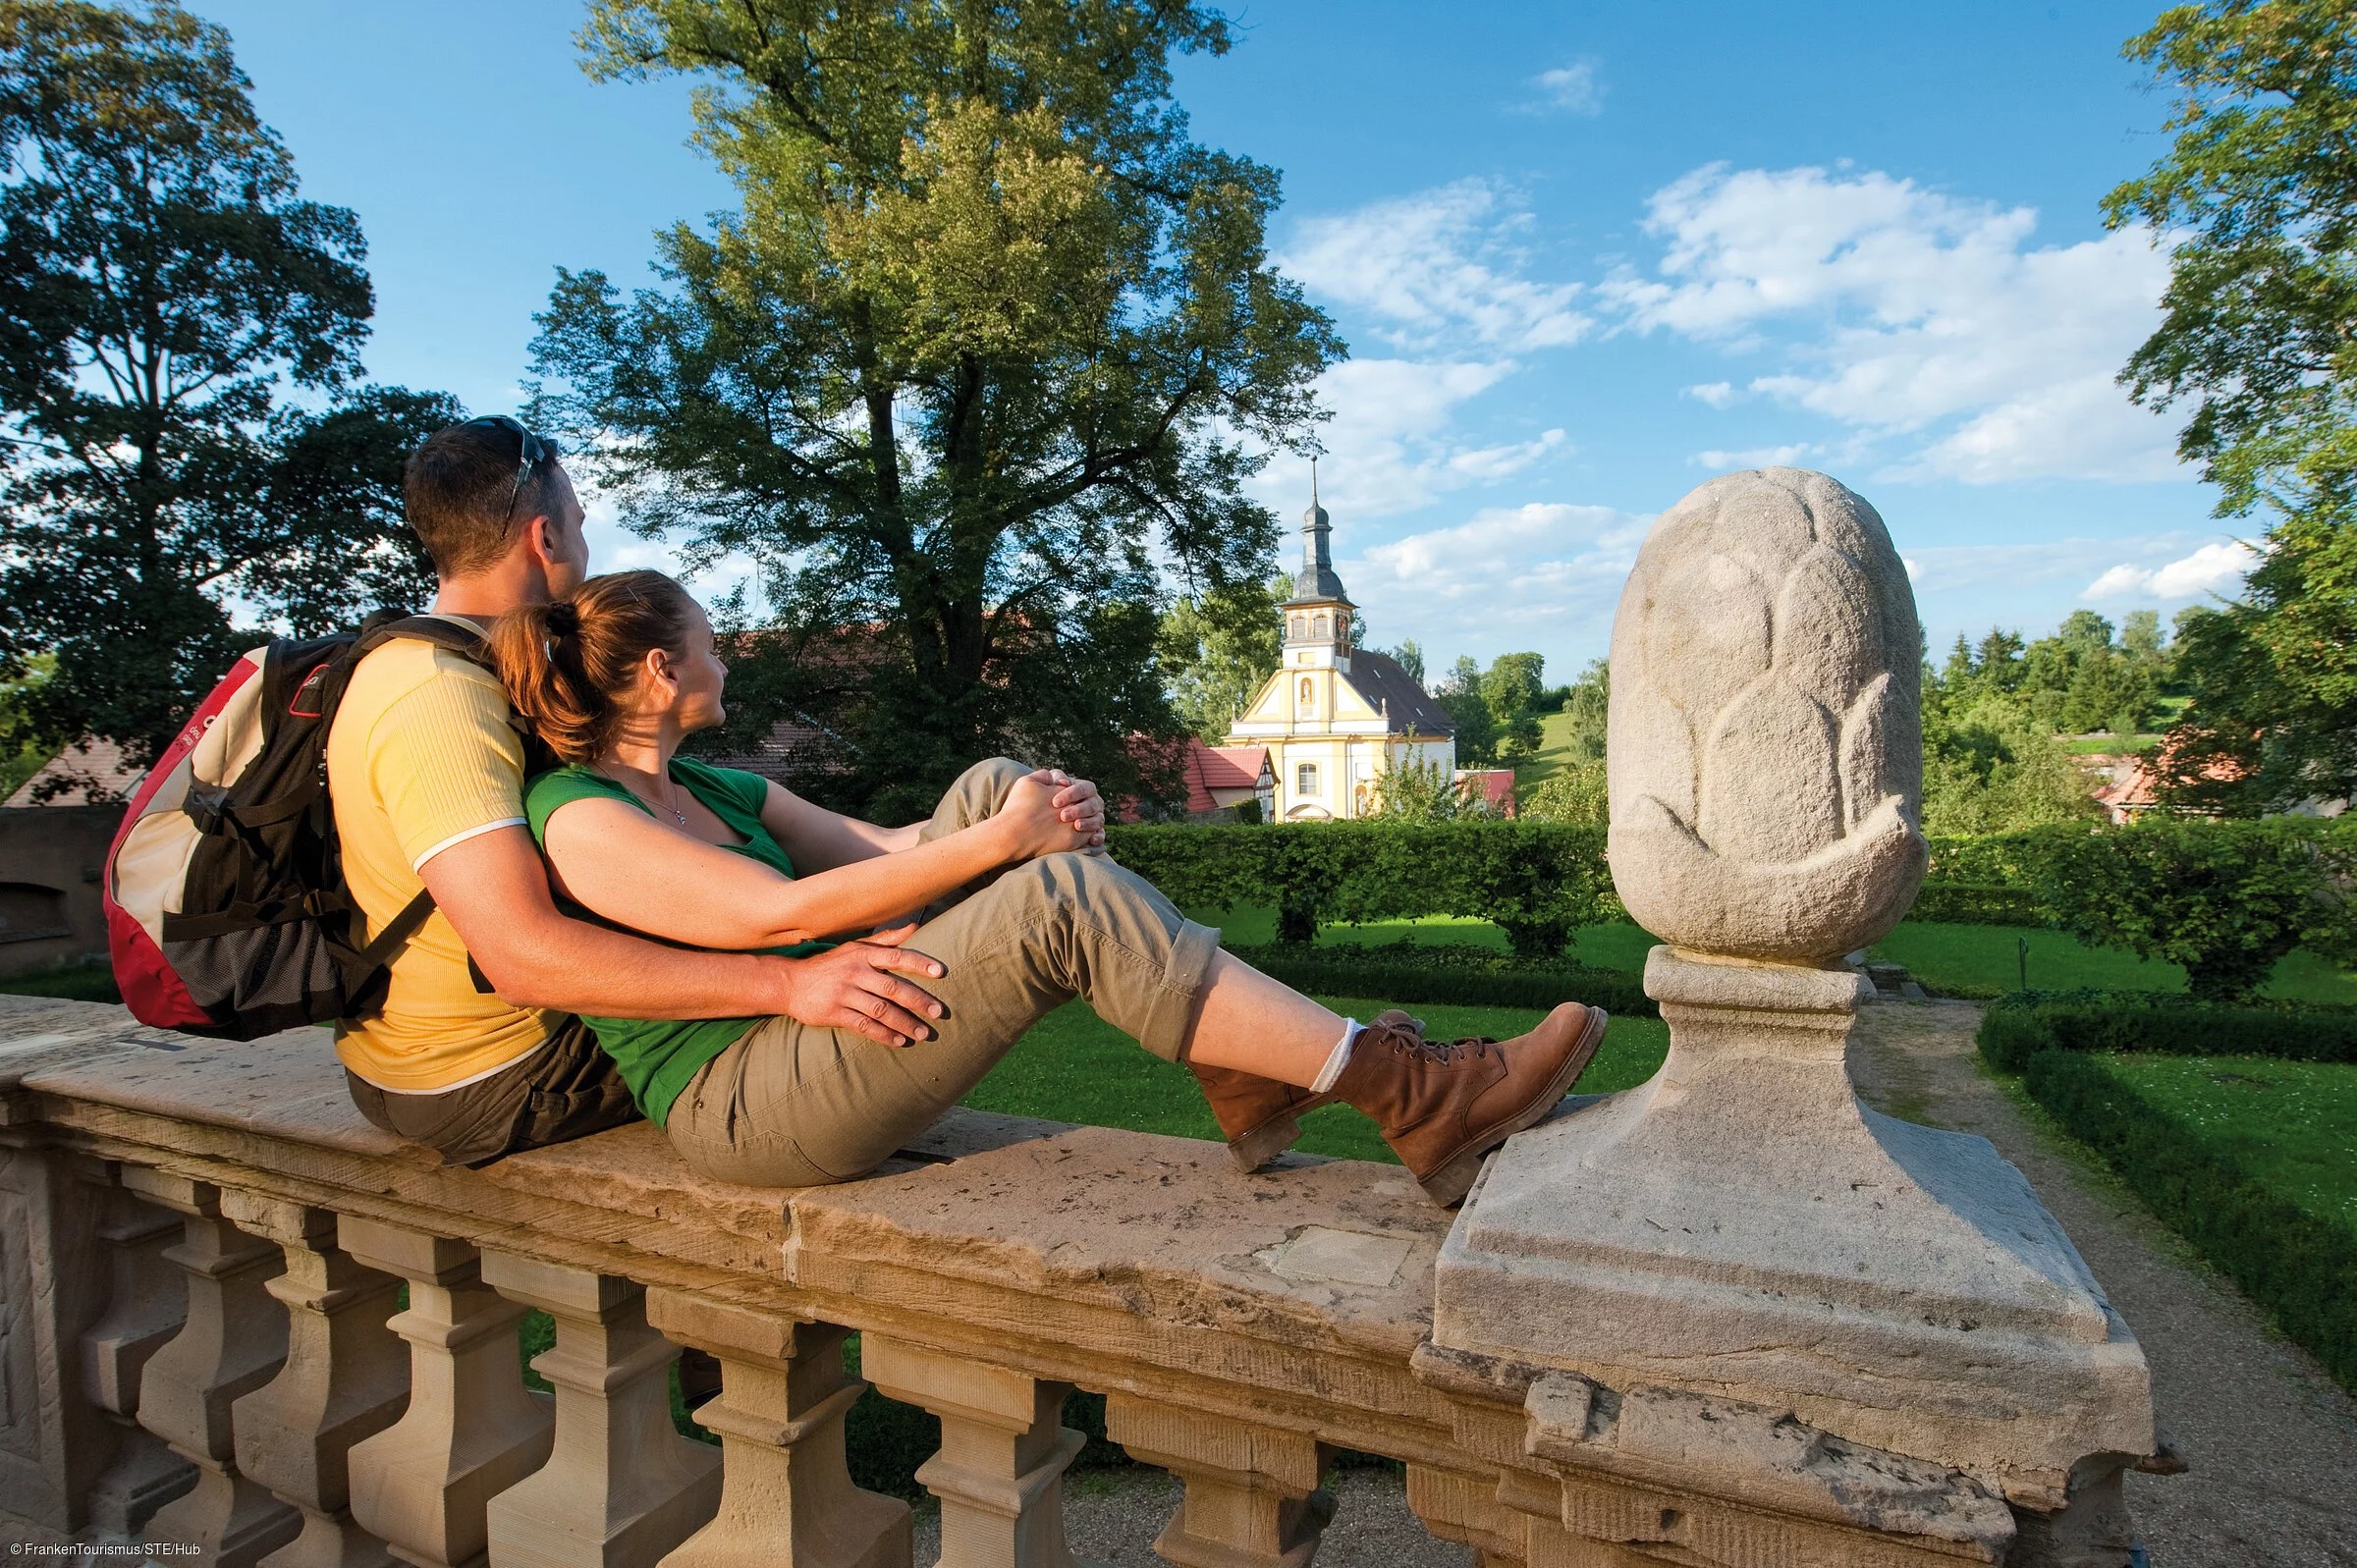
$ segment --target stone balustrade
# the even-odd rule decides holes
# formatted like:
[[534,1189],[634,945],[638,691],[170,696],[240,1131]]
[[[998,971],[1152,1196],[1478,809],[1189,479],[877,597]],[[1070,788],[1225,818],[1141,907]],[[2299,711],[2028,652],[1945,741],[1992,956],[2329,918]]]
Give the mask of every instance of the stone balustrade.
[[[867,1387],[939,1417],[942,1446],[914,1474],[938,1501],[947,1568],[1066,1568],[1062,1477],[1082,1443],[1061,1417],[1073,1388],[1106,1395],[1108,1435],[1184,1484],[1156,1551],[1183,1568],[1307,1568],[1335,1507],[1319,1483],[1338,1448],[1401,1460],[1411,1508],[1489,1568],[2124,1567],[2130,1550],[2119,1474],[2156,1445],[2143,1352],[2031,1188],[1985,1141],[1895,1122],[1858,1106],[1842,1064],[1863,983],[1836,961],[1896,923],[1922,876],[1915,619],[1902,566],[1873,509],[1827,476],[1773,469],[1716,479],[1662,515],[1639,558],[1614,630],[1611,861],[1627,908],[1662,938],[1646,973],[1672,1036],[1664,1070],[1638,1090],[1566,1109],[1505,1146],[1454,1217],[1432,1207],[1397,1167],[1297,1158],[1248,1179],[1211,1143],[954,1112],[867,1179],[784,1193],[701,1181],[647,1125],[453,1170],[356,1115],[323,1031],[215,1044],[136,1028],[120,1009],[0,997],[0,1527],[33,1541],[129,1541],[229,1566],[907,1568],[911,1512],[851,1483],[844,1418]],[[671,1429],[665,1381],[679,1343],[718,1358],[723,1391],[698,1414],[718,1451]],[[536,1307],[556,1322],[543,1397],[523,1384],[517,1326]]]
[[[1469,1544],[1486,1566],[1998,1562],[2030,1534],[2046,1540],[2070,1477],[1974,1475],[1844,1442],[1772,1409],[1596,1380],[1432,1344],[1436,1264],[1452,1224],[1393,1166],[1296,1158],[1269,1177],[1239,1178],[1210,1143],[957,1112],[870,1180],[783,1193],[701,1181],[644,1125],[469,1169],[447,1169],[357,1117],[320,1031],[235,1045],[142,1029],[114,1007],[0,997],[0,1212],[6,1212],[0,1527],[26,1540],[143,1541],[221,1564],[795,1565],[798,1568],[898,1568],[910,1562],[908,1506],[853,1487],[844,1461],[844,1415],[867,1385],[942,1418],[943,1447],[917,1474],[941,1504],[945,1565],[1065,1565],[1060,1481],[1079,1442],[1058,1418],[1070,1388],[1105,1393],[1112,1439],[1183,1480],[1183,1502],[1155,1545],[1174,1564],[1306,1565],[1334,1509],[1319,1482],[1336,1448],[1404,1460],[1410,1504],[1438,1536]],[[670,1428],[664,1373],[682,1343],[719,1357],[725,1389],[697,1415],[719,1447],[687,1442]],[[556,1346],[535,1360],[555,1398],[522,1386],[516,1328],[528,1307],[553,1315]],[[844,1370],[849,1332],[863,1336],[859,1377]]]

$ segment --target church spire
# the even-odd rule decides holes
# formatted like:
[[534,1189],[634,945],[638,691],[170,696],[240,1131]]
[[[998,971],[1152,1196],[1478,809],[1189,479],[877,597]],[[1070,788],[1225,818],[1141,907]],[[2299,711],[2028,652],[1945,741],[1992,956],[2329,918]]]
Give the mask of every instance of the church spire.
[[1292,604],[1324,601],[1348,602],[1342,584],[1332,566],[1330,543],[1331,526],[1329,516],[1318,501],[1316,460],[1312,458],[1312,504],[1304,514],[1302,567],[1295,579]]

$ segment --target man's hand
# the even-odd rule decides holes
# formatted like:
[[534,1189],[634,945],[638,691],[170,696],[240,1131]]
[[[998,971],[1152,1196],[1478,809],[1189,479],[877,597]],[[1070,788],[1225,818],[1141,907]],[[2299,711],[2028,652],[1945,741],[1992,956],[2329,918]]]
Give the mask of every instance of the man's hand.
[[917,928],[912,922],[806,958],[782,960],[793,968],[790,1001],[783,1011],[805,1025],[849,1030],[895,1049],[934,1037],[924,1019],[944,1017],[946,1008],[926,991],[897,977],[896,971],[939,979],[946,971],[936,959],[900,946]]
[[1069,777],[1058,770],[1047,770],[1049,780],[1060,786],[1052,801],[1061,819],[1075,831],[1077,847],[1100,847],[1105,841],[1105,804],[1097,786],[1092,782]]

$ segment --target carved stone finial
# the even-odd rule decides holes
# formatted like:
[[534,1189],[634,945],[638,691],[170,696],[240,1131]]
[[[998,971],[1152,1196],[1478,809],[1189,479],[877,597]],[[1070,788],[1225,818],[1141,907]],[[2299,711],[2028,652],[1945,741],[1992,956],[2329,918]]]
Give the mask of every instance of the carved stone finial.
[[1640,552],[1614,629],[1609,734],[1612,872],[1630,915],[1659,937],[1644,981],[1671,1034],[1667,1061],[1654,1079],[1518,1133],[1489,1162],[1437,1261],[1432,1346],[1632,1390],[1672,1389],[1783,1412],[1845,1440],[1967,1472],[2011,1494],[2078,1492],[2153,1443],[2150,1379],[2136,1342],[2032,1188],[1985,1140],[1897,1121],[1859,1105],[1844,1066],[1864,982],[1828,962],[1894,926],[1921,884],[1919,633],[1905,571],[1872,507],[1826,475],[1777,467],[1714,479],[1663,514]]
[[1833,478],[1798,469],[1772,468],[1723,476],[1694,490],[1659,518],[1635,562],[1614,628],[1608,760],[1611,800],[1610,857],[1616,885],[1633,919],[1676,947],[1697,953],[1818,964],[1876,941],[1899,921],[1922,880],[1927,848],[1920,831],[1919,631],[1906,573],[1874,508]]

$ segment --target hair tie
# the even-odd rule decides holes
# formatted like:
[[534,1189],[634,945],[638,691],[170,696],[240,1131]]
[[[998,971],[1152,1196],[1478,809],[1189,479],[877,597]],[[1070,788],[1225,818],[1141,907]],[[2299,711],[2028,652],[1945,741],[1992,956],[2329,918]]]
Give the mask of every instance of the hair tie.
[[550,605],[546,613],[546,625],[551,635],[571,637],[578,633],[580,626],[580,618],[577,606],[570,601],[557,601]]

